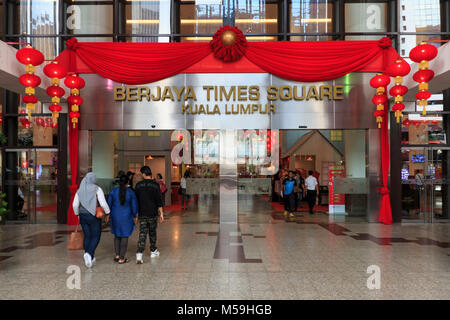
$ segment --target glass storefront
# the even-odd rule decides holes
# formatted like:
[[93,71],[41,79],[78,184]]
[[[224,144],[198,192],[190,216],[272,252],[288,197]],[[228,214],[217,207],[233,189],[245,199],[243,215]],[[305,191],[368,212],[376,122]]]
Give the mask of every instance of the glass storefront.
[[[166,211],[175,211],[181,208],[181,197],[178,192],[181,178],[188,172],[187,186],[189,221],[198,221],[222,219],[221,202],[226,201],[227,207],[235,210],[240,221],[259,223],[279,218],[278,215],[284,211],[284,201],[281,195],[282,182],[291,169],[305,180],[310,170],[318,180],[320,193],[316,204],[317,218],[328,219],[327,215],[340,215],[347,221],[365,221],[368,203],[367,140],[367,130],[178,130],[144,131],[91,131],[89,144],[97,147],[90,149],[90,157],[89,169],[96,173],[100,185],[108,194],[116,185],[116,177],[120,171],[134,171],[133,186],[142,179],[139,169],[144,165],[150,166],[154,176],[161,174],[170,191],[165,195]],[[306,214],[307,210],[306,194],[298,192],[296,205],[299,215]],[[335,173],[337,167],[341,171],[339,175]],[[333,205],[341,210],[329,209]]]

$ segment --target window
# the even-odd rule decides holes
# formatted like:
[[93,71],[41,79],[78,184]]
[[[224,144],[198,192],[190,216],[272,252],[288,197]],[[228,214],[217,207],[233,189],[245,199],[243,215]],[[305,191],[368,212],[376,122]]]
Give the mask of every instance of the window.
[[152,137],[159,137],[161,136],[161,132],[159,131],[147,131],[147,136]]
[[[171,1],[167,0],[154,1],[150,0],[145,0],[139,1],[127,0],[125,6],[125,32],[128,34],[170,34],[171,32],[170,24],[171,18]],[[170,37],[154,37],[150,39],[142,37],[135,37],[131,38],[131,42],[168,42]]]
[[[236,0],[235,25],[245,33],[278,33],[278,3],[273,0]],[[272,40],[276,40],[277,37],[261,36],[247,39],[257,41]]]
[[[345,3],[345,32],[385,32],[389,29],[387,28],[388,14],[388,7],[387,3],[379,2],[367,2],[362,3]],[[358,40],[378,40],[381,35],[368,35],[363,38],[359,37]],[[352,40],[352,37],[346,37],[347,40]]]
[[128,131],[128,136],[131,137],[140,137],[142,136],[142,132],[140,131]]
[[[290,33],[328,33],[333,32],[333,2],[325,0],[315,1],[308,1],[292,0],[289,5],[290,25]],[[306,41],[323,40],[332,40],[331,38],[325,37],[320,38],[319,36],[315,37],[314,36],[306,38],[306,37],[293,36],[290,40],[302,40]]]
[[335,142],[341,142],[342,140],[343,133],[342,130],[330,130],[330,141]]

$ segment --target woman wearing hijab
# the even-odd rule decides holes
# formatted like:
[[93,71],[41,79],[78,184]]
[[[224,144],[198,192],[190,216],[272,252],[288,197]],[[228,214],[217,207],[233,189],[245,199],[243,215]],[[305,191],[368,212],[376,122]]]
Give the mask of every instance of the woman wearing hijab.
[[106,201],[103,190],[95,184],[96,182],[96,175],[90,171],[81,182],[80,186],[74,198],[73,205],[74,213],[79,216],[79,220],[83,230],[84,236],[84,251],[85,249],[84,259],[86,267],[91,268],[95,260],[94,254],[100,240],[101,232],[101,219],[96,218],[97,201],[104,210],[106,215],[110,213],[110,209]]
[[115,256],[114,260],[120,264],[128,262],[128,260],[125,256],[128,244],[128,238],[132,233],[137,222],[138,210],[138,202],[134,191],[128,187],[129,179],[126,175],[122,175],[119,179],[119,187],[114,188],[109,195],[108,200],[108,204],[111,209],[111,231],[114,235]]

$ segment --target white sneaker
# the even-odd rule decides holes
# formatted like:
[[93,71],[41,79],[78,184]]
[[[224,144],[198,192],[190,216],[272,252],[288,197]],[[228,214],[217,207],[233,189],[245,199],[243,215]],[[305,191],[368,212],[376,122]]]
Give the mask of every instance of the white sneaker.
[[92,267],[96,261],[96,260],[95,256],[92,260]]
[[137,253],[136,256],[136,263],[139,264],[143,264],[143,254],[141,253]]
[[156,250],[151,252],[151,258],[152,258],[156,257],[160,255],[160,253],[156,248]]
[[84,257],[85,264],[87,268],[91,268],[92,266],[92,259],[89,253],[85,253],[83,257]]

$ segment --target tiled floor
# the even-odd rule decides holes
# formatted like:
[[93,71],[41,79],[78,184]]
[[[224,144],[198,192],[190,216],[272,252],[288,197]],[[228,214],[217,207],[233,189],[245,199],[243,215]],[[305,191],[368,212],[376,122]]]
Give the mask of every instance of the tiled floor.
[[[450,224],[398,224],[391,226],[358,222],[331,222],[328,216],[322,213],[285,220],[282,214],[261,210],[256,213],[257,219],[248,211],[245,219],[238,226],[214,224],[217,214],[195,218],[192,209],[185,213],[173,212],[168,220],[158,227],[158,243],[162,256],[151,260],[146,250],[143,265],[136,265],[134,261],[137,239],[136,231],[130,239],[128,254],[132,262],[120,266],[113,262],[113,236],[105,228],[97,253],[97,263],[91,270],[83,266],[82,251],[66,251],[68,227],[60,225],[8,225],[0,227],[0,299],[351,299],[450,299]],[[372,265],[379,266],[381,273],[381,289],[367,289],[367,268]],[[68,289],[66,283],[69,276],[66,272],[70,265],[79,266],[81,271],[81,289]]]

